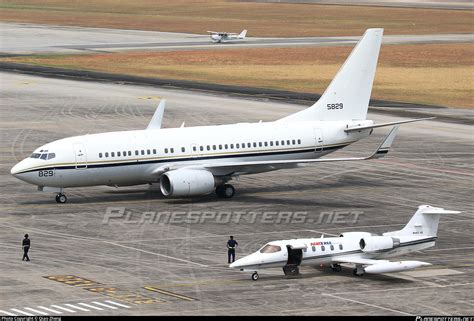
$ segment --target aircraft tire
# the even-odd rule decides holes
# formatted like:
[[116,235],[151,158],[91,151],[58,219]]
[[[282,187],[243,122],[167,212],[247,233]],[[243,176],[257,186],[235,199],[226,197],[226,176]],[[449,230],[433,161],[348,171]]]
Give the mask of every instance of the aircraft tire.
[[63,204],[67,202],[67,198],[65,194],[57,194],[55,199],[56,199],[57,204],[58,203]]
[[259,278],[259,276],[257,272],[254,272],[251,277],[253,281],[257,281]]

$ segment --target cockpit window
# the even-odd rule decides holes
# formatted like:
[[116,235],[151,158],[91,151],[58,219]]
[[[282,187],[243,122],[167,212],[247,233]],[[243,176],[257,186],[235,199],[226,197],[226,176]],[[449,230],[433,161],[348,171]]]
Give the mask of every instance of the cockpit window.
[[273,253],[281,251],[281,247],[279,246],[267,244],[260,250],[260,253]]
[[37,153],[33,153],[30,157],[30,158],[46,160],[52,159],[56,157],[55,153],[44,153],[48,151],[42,151],[44,152]]

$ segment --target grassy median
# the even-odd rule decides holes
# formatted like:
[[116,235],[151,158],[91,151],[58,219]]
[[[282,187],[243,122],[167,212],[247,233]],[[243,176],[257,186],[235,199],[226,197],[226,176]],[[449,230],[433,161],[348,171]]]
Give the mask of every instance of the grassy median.
[[[135,52],[104,54],[32,56],[0,59],[4,61],[85,70],[89,70],[121,74],[197,81],[201,82],[270,88],[313,93],[322,93],[353,48],[352,46],[339,46],[335,47],[233,49],[219,50],[194,50],[170,52]],[[473,108],[474,104],[472,92],[474,87],[474,44],[419,44],[415,45],[388,45],[382,47],[372,98],[404,102],[439,105],[457,108]]]
[[332,36],[361,35],[367,28],[380,27],[385,28],[385,34],[472,33],[474,12],[467,10],[448,10],[405,8],[303,4],[261,3],[214,0],[195,1],[189,0],[170,1],[166,0],[33,0],[0,0],[0,20],[4,22],[26,22],[48,24],[164,31],[204,34],[209,30],[239,32],[243,29],[249,29],[249,36],[295,37],[314,36]]

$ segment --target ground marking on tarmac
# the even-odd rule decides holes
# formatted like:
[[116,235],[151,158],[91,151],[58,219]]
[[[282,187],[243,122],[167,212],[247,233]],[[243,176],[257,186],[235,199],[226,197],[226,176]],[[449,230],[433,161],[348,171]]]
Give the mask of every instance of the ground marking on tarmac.
[[42,311],[37,310],[27,307],[24,308],[24,309],[32,312],[36,314],[35,315],[47,315],[49,314]]
[[56,305],[51,305],[51,307],[63,310],[67,312],[74,313],[78,312],[67,308]]
[[78,304],[87,308],[91,308],[97,310],[103,311],[104,309],[97,307],[84,303],[78,303]]
[[0,309],[0,314],[10,316],[17,316],[15,314],[1,310]]
[[10,309],[10,310],[18,313],[22,315],[30,316],[34,316],[33,314],[17,309]]
[[128,306],[123,304],[108,300],[105,301],[105,302],[115,305],[126,308],[131,308]]
[[64,304],[67,306],[71,308],[76,309],[83,311],[89,312],[91,310],[88,310],[84,308],[76,306],[75,306],[72,304]]
[[51,312],[55,314],[62,314],[62,312],[55,310],[42,306],[38,306],[38,308]]
[[144,289],[162,294],[173,297],[188,301],[197,301],[197,299],[193,298],[183,295],[178,294],[168,291],[153,287],[154,286],[145,286]]

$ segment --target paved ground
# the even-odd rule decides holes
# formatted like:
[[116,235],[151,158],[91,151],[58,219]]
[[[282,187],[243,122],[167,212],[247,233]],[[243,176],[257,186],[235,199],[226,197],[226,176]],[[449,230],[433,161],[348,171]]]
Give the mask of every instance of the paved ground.
[[[231,42],[223,44],[213,44],[207,35],[146,31],[77,27],[57,26],[11,23],[0,23],[0,54],[7,55],[22,54],[55,53],[59,54],[72,53],[99,52],[119,52],[131,50],[171,50],[194,49],[218,49],[248,47],[284,47],[307,46],[352,45],[358,41],[360,37],[349,36],[345,37],[317,37],[295,38],[259,38],[249,37],[242,41]],[[474,34],[436,34],[434,35],[385,35],[383,40],[384,44],[442,43],[453,42],[474,42]]]
[[[1,181],[0,232],[0,314],[128,315],[191,314],[255,314],[304,315],[377,314],[397,315],[412,314],[474,314],[473,217],[473,130],[471,126],[433,121],[403,125],[391,152],[386,159],[356,164],[326,164],[241,178],[235,185],[238,191],[234,199],[222,201],[213,196],[182,200],[167,200],[146,186],[115,189],[108,186],[68,190],[69,203],[56,205],[53,194],[37,192],[35,188],[12,177],[9,173],[11,167],[41,144],[67,136],[106,131],[145,128],[160,97],[168,98],[165,127],[179,126],[185,120],[186,126],[276,119],[302,108],[301,106],[166,89],[51,79],[0,72],[1,87],[0,96],[0,177]],[[378,233],[398,229],[404,225],[421,203],[462,211],[464,213],[442,218],[436,247],[404,258],[432,262],[432,267],[404,273],[353,277],[348,267],[336,275],[327,268],[303,268],[301,277],[287,280],[279,269],[262,272],[259,282],[250,281],[250,274],[233,271],[227,268],[225,242],[231,233],[239,242],[238,257],[252,252],[269,240],[336,234],[342,231],[366,231]],[[306,218],[315,221],[310,224],[263,221],[263,213],[277,211],[303,212]],[[338,155],[367,155],[375,147],[388,129],[375,130],[370,137]],[[32,239],[31,262],[21,262],[21,241],[24,233],[29,233]],[[104,215],[110,207],[124,208],[126,216],[104,223]],[[176,220],[150,223],[154,213],[174,212]],[[195,212],[202,222],[180,223],[181,213]],[[370,117],[379,122],[401,118],[368,113]],[[327,221],[328,213],[338,214],[347,223]],[[232,212],[232,221],[226,223],[225,215]],[[243,212],[241,221],[235,222],[238,212]],[[256,221],[251,223],[250,214],[256,212]],[[221,213],[213,219],[205,213]],[[351,222],[358,212],[359,221]]]

